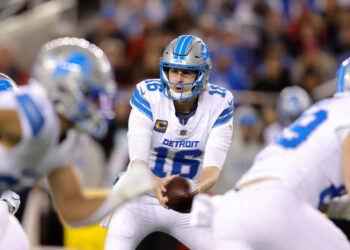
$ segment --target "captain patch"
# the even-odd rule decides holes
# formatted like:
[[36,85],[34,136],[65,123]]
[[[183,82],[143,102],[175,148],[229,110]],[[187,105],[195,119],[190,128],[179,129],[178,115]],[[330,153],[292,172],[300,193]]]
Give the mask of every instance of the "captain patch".
[[168,125],[168,122],[163,120],[157,120],[154,127],[154,131],[156,131],[161,133],[165,133]]

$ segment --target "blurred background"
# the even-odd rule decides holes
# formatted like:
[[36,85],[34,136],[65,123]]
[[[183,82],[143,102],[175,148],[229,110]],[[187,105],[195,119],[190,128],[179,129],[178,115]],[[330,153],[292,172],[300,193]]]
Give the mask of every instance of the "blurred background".
[[[332,95],[335,89],[336,70],[342,60],[350,56],[350,0],[155,0],[0,0],[0,71],[10,76],[20,85],[27,84],[33,62],[40,46],[52,39],[64,36],[83,37],[101,47],[110,59],[118,85],[118,99],[115,109],[117,115],[106,138],[100,142],[86,137],[81,146],[81,152],[76,162],[81,170],[82,181],[90,195],[97,195],[111,187],[115,176],[125,169],[128,163],[127,141],[126,136],[128,115],[130,110],[129,100],[136,83],[148,78],[159,78],[159,59],[166,45],[177,36],[184,34],[197,35],[205,41],[211,51],[213,68],[210,77],[210,82],[228,88],[233,92],[235,100],[234,135],[232,145],[219,181],[211,193],[220,194],[233,187],[238,178],[250,167],[257,152],[274,137],[271,131],[278,125],[284,127],[283,116],[278,109],[278,98],[282,89],[292,86],[299,86],[307,92],[313,102]],[[33,249],[60,249],[64,246],[71,249],[102,249],[106,229],[89,228],[85,230],[75,230],[62,226],[55,213],[43,181],[34,189],[22,193],[23,205],[18,214],[30,239]],[[174,239],[164,234],[157,233],[151,235],[141,243],[138,249],[187,249]]]

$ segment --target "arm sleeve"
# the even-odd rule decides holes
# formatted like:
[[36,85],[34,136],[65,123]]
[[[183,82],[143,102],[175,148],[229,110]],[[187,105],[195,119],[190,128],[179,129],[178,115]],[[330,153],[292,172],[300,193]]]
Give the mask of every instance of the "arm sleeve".
[[203,168],[211,166],[215,166],[221,169],[225,161],[227,153],[229,149],[232,140],[233,128],[233,118],[227,123],[213,128],[210,134],[206,145],[204,159],[203,164]]
[[143,114],[137,110],[133,108],[131,111],[129,118],[128,141],[129,157],[131,162],[132,160],[139,159],[143,160],[148,163],[150,148],[151,150],[151,144],[152,130],[153,124],[151,120]]

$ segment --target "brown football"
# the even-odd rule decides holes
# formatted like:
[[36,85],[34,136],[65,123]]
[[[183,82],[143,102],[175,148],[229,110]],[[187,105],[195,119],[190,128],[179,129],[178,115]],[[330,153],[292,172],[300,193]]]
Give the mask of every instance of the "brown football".
[[168,202],[167,203],[168,207],[178,212],[183,213],[189,213],[191,212],[192,202],[195,195],[199,192],[197,187],[196,185],[191,179],[182,177],[176,177],[172,179],[172,180],[168,182],[166,186],[165,186],[167,191],[162,195],[166,196],[168,198]]

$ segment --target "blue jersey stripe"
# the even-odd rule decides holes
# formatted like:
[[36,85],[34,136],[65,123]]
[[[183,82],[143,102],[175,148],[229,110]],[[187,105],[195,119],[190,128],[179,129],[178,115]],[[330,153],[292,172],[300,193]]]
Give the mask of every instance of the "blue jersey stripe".
[[132,104],[136,107],[142,112],[146,115],[152,120],[153,120],[153,116],[151,110],[147,108],[138,101],[136,100],[135,96],[132,96],[131,100]]
[[232,109],[231,113],[229,113],[224,116],[220,116],[216,121],[213,126],[214,127],[221,125],[227,122],[232,118],[234,113]]
[[151,107],[149,103],[146,99],[142,97],[138,90],[139,89],[135,89],[134,94],[134,96],[138,102],[142,103],[146,108],[151,109]]
[[219,118],[226,116],[226,115],[234,110],[234,108],[235,107],[231,106],[227,108],[220,114]]
[[36,137],[38,135],[45,122],[44,117],[41,112],[41,111],[37,105],[32,99],[29,95],[23,94],[25,95],[17,95],[16,97],[19,104],[19,106],[23,111],[27,118],[31,126],[32,132]]

